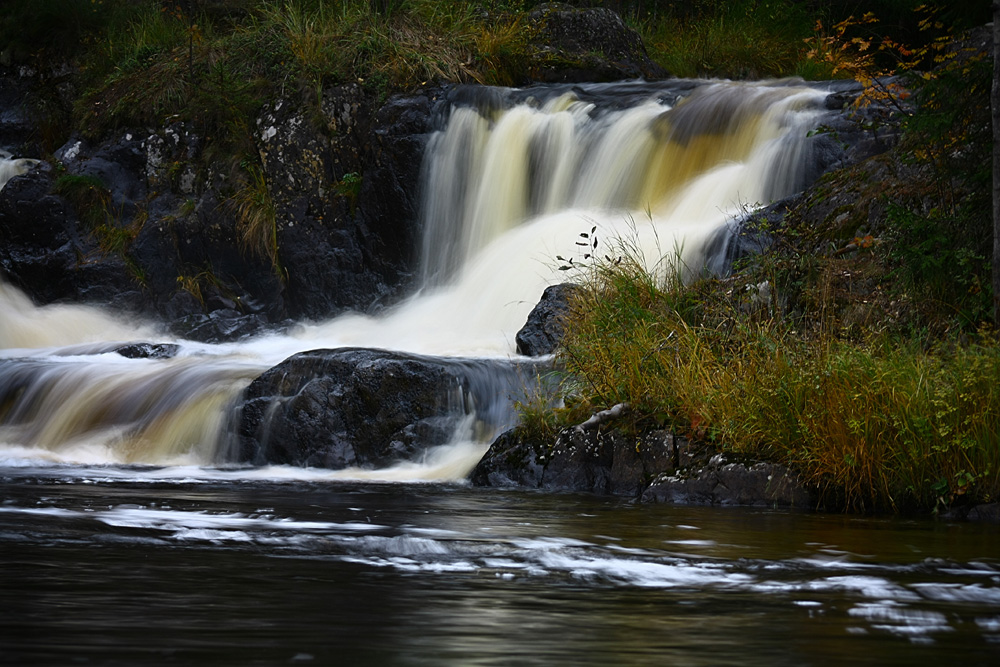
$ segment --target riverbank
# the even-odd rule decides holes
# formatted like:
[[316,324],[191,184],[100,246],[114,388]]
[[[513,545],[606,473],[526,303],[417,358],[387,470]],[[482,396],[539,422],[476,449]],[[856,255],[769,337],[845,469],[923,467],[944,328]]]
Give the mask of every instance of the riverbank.
[[[501,445],[508,463],[492,459],[478,477],[483,484],[500,469],[507,479],[517,478],[528,451],[545,461],[569,431],[595,414],[607,416],[602,425],[639,452],[648,433],[666,430],[707,452],[696,465],[646,470],[645,482],[654,486],[657,475],[682,479],[701,477],[711,457],[786,467],[809,496],[808,504],[834,511],[969,514],[995,519],[1000,487],[1000,407],[1000,348],[991,325],[989,175],[988,101],[990,60],[988,44],[974,34],[967,42],[971,59],[949,65],[912,89],[916,105],[901,112],[899,142],[886,153],[828,175],[802,193],[742,219],[743,255],[726,276],[686,275],[687,266],[652,267],[627,238],[598,247],[578,274],[582,289],[575,290],[563,324],[566,332],[556,356],[562,386],[555,410],[550,395],[523,407],[524,425]],[[646,497],[710,503],[739,502],[732,497],[686,494],[681,485],[676,493],[647,493]],[[804,504],[802,495],[771,499],[777,504]],[[751,504],[768,502],[766,483]],[[512,449],[509,442],[533,444]],[[888,125],[871,129],[886,134]]]

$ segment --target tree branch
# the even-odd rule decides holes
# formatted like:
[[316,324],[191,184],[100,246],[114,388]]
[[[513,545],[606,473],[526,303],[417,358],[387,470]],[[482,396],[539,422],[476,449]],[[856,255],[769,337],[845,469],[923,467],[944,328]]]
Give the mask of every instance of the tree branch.
[[625,414],[629,411],[630,407],[628,403],[618,403],[610,408],[596,413],[588,419],[573,428],[578,432],[582,432],[593,428],[613,419],[615,419]]

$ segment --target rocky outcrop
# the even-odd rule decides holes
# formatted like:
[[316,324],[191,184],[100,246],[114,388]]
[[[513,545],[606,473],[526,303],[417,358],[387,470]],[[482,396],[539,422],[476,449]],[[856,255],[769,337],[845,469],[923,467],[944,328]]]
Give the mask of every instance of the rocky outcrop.
[[[391,100],[376,110],[360,86],[326,89],[319,107],[287,99],[266,106],[256,124],[260,169],[209,159],[205,139],[181,122],[156,130],[127,130],[97,144],[76,136],[56,151],[54,161],[15,178],[0,193],[0,269],[7,278],[39,302],[68,301],[94,302],[164,320],[177,335],[205,341],[230,340],[294,319],[328,317],[346,309],[367,310],[398,294],[411,274],[417,222],[416,205],[420,157],[429,127],[433,92]],[[264,235],[273,248],[254,248],[244,242],[240,204],[249,195],[272,207],[273,232]]]
[[412,249],[415,245],[418,171],[430,119],[430,93],[392,99],[376,110],[359,85],[330,88],[323,93],[319,117],[309,107],[283,99],[266,108],[257,122],[259,148],[269,191],[274,203],[278,257],[284,273],[287,316],[321,318],[346,309],[365,309],[395,294],[412,269]]
[[476,486],[530,488],[553,492],[584,492],[627,497],[649,502],[707,505],[738,505],[809,508],[815,506],[815,498],[803,483],[786,468],[774,464],[729,462],[722,456],[665,431],[652,431],[638,438],[629,438],[617,430],[584,429],[574,426],[562,431],[551,446],[528,437],[520,430],[509,431],[496,440],[470,476]]
[[180,350],[180,346],[176,344],[160,343],[136,342],[116,347],[113,351],[118,354],[127,358],[134,359],[167,359],[175,357]]
[[508,431],[496,440],[471,475],[471,482],[476,486],[523,487],[558,492],[582,492],[635,497],[660,473],[674,469],[674,436],[664,432],[654,432],[637,441],[631,441],[618,431],[586,431],[570,428],[561,432],[551,447],[528,438],[519,430]]
[[258,464],[271,463],[339,469],[350,466],[383,467],[400,460],[412,460],[431,447],[445,444],[457,435],[472,439],[476,433],[493,433],[513,423],[511,400],[530,383],[536,366],[495,361],[436,358],[357,348],[306,352],[294,356],[261,375],[246,390],[241,409],[238,460]]
[[553,2],[540,5],[529,14],[529,23],[534,33],[533,43],[537,52],[532,72],[533,80],[550,83],[560,82],[607,81],[642,78],[651,79],[665,78],[668,74],[663,68],[651,61],[638,34],[626,26],[619,15],[606,8],[577,8],[565,3]]
[[641,501],[646,502],[709,505],[732,505],[766,507],[815,508],[816,498],[796,474],[786,467],[771,463],[760,462],[752,463],[727,462],[721,455],[716,455],[706,466],[693,470],[689,468],[663,474],[653,481],[641,494]]
[[540,300],[530,313],[524,326],[515,336],[517,353],[527,356],[539,356],[553,354],[564,334],[564,322],[570,307],[570,301],[574,293],[580,289],[577,285],[566,283],[546,288]]

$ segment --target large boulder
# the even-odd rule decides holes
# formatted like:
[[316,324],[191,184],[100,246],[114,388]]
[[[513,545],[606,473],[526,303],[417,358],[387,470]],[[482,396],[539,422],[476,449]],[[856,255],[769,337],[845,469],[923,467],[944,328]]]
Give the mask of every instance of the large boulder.
[[448,443],[456,435],[470,439],[478,432],[489,434],[507,427],[513,422],[512,400],[531,380],[535,367],[499,361],[425,357],[381,350],[349,348],[306,352],[295,355],[261,375],[247,388],[241,410],[238,460],[258,464],[272,463],[340,469],[348,466],[383,467],[400,460],[413,460],[428,448]]
[[747,463],[727,461],[719,454],[703,467],[662,474],[641,493],[642,502],[707,505],[736,505],[743,506],[813,508],[816,504],[815,496],[803,483],[800,477],[784,466],[763,462]]
[[669,74],[650,59],[638,33],[627,27],[619,15],[606,8],[577,8],[565,3],[553,2],[540,5],[529,14],[529,24],[533,31],[533,44],[537,52],[531,74],[536,81],[553,83],[557,82],[610,81],[641,78],[652,79],[665,78]]
[[529,314],[525,324],[517,333],[515,339],[518,353],[527,356],[540,356],[554,353],[564,334],[565,319],[569,312],[571,298],[582,288],[570,283],[564,283],[546,288],[540,300]]

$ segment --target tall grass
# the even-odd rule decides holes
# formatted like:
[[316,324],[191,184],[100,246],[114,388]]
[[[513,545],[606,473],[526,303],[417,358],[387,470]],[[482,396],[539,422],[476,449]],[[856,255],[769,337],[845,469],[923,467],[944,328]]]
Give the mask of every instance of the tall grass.
[[323,86],[357,82],[381,95],[393,90],[412,90],[427,82],[456,81],[509,84],[523,79],[527,61],[526,29],[518,12],[504,7],[487,15],[475,4],[453,0],[404,0],[379,4],[364,0],[269,0],[165,4],[154,0],[102,0],[87,10],[80,0],[38,0],[38,6],[55,12],[67,3],[85,13],[88,20],[73,28],[78,34],[73,46],[83,70],[82,92],[75,105],[75,124],[93,137],[119,127],[161,124],[166,119],[193,121],[202,126],[203,134],[240,144],[234,136],[268,97],[301,93],[307,103],[318,101]]
[[794,74],[806,51],[803,41],[812,32],[812,20],[803,4],[783,1],[759,2],[738,1],[730,3],[706,3],[699,11],[667,10],[634,21],[635,27],[640,31],[651,57],[677,77],[717,77],[743,79],[786,76]]
[[874,336],[862,341],[843,340],[828,332],[806,337],[790,321],[771,317],[765,305],[739,281],[707,279],[684,285],[672,275],[665,280],[649,275],[638,262],[628,259],[594,265],[572,310],[560,356],[568,378],[562,389],[566,406],[558,415],[564,423],[579,422],[591,413],[623,402],[631,405],[629,428],[668,427],[735,453],[790,464],[822,492],[827,505],[860,511],[931,509],[959,502],[996,500],[1000,491],[1000,348],[995,337],[983,334],[970,343],[945,341],[926,349],[923,341]]
[[243,186],[235,192],[228,201],[229,206],[235,212],[239,245],[242,250],[269,260],[276,275],[280,278],[284,278],[278,251],[276,210],[263,170],[255,163],[246,162],[244,166],[246,171]]

